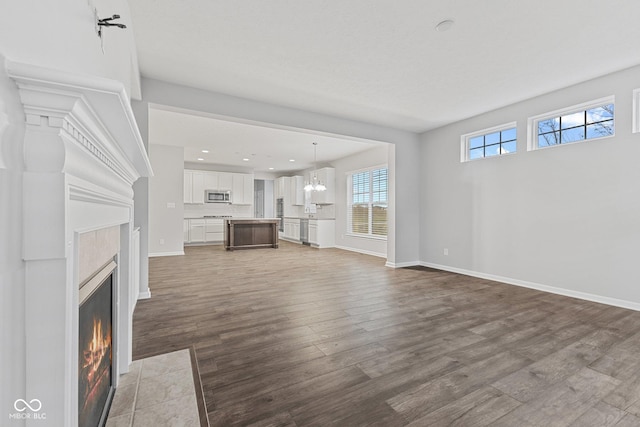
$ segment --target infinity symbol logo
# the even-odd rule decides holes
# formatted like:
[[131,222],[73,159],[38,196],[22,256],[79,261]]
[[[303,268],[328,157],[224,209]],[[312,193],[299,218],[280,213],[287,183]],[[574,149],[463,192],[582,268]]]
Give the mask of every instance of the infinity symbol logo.
[[14,403],[14,408],[19,412],[24,412],[27,408],[34,412],[38,412],[42,407],[41,401],[37,399],[33,399],[29,402],[23,399],[17,399]]

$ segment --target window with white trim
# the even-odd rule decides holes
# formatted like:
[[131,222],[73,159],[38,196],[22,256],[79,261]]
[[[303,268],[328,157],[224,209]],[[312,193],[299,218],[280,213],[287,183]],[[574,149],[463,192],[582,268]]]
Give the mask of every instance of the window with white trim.
[[614,112],[615,108],[614,97],[608,97],[529,118],[529,134],[528,149],[531,150],[614,136],[615,132],[614,121]]
[[507,124],[501,125],[467,134],[461,136],[461,161],[466,161],[512,153],[515,153],[517,149],[517,141],[516,122],[512,122]]
[[388,167],[377,167],[350,173],[347,180],[347,221],[348,233],[364,237],[386,238],[387,234],[388,188]]

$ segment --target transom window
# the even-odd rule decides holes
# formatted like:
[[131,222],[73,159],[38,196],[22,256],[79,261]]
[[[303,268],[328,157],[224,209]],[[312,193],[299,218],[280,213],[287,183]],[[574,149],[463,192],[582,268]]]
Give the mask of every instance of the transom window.
[[535,149],[612,136],[614,135],[614,101],[611,97],[575,106],[538,116],[529,119],[529,126],[531,133],[529,143],[529,149]]
[[517,149],[517,141],[516,122],[506,124],[463,135],[461,138],[461,161],[466,161],[512,153],[515,153]]
[[348,179],[347,221],[349,233],[362,236],[384,238],[387,234],[388,187],[388,169],[383,166],[349,174]]

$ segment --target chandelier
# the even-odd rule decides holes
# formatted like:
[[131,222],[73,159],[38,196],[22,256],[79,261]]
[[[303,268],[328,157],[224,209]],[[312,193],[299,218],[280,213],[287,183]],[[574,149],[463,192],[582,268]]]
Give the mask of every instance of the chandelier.
[[304,190],[308,192],[311,191],[319,191],[321,192],[326,190],[326,186],[322,182],[318,180],[317,173],[317,142],[313,142],[314,148],[314,167],[313,176],[311,177],[311,181],[306,183]]

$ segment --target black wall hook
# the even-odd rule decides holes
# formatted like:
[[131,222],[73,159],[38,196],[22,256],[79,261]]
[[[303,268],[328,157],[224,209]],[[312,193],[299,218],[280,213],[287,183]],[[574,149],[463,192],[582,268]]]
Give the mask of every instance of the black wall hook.
[[116,27],[124,29],[128,28],[124,24],[115,22],[110,22],[114,20],[120,19],[120,15],[115,14],[110,17],[101,19],[98,19],[97,23],[98,29],[98,35],[101,36],[102,28],[100,27]]

